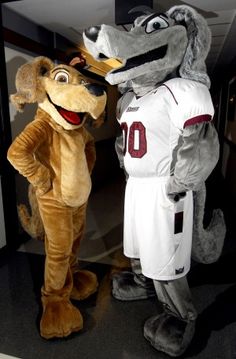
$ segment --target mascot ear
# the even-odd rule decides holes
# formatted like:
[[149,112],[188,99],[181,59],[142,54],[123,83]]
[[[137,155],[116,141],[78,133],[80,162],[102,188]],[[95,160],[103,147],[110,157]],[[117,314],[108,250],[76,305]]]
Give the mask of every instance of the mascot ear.
[[24,107],[26,103],[32,103],[40,101],[44,98],[45,92],[41,82],[42,77],[49,71],[54,67],[53,62],[49,59],[45,57],[36,57],[32,62],[22,65],[18,70],[16,76],[16,82],[15,80],[17,92],[10,96],[10,101],[14,104],[18,111],[23,111]]
[[211,43],[211,33],[209,28],[204,18],[192,8],[187,6],[174,6],[168,10],[167,14],[174,20],[176,24],[180,24],[186,27],[188,39],[188,43],[186,51],[181,65],[180,66],[180,75],[181,77],[193,80],[200,82],[204,84],[209,88],[210,86],[210,80],[206,72],[205,60],[209,51]]

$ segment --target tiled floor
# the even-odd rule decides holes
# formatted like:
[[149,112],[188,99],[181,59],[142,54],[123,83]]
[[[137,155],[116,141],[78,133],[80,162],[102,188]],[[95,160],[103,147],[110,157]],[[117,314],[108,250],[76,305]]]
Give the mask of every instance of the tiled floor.
[[[97,293],[83,302],[73,302],[81,311],[84,318],[84,328],[82,332],[73,335],[65,339],[47,341],[40,337],[38,329],[40,314],[40,289],[43,282],[44,254],[43,243],[31,240],[20,247],[18,251],[12,254],[0,268],[0,354],[0,359],[8,359],[4,355],[25,359],[165,359],[167,356],[153,349],[143,337],[142,328],[144,321],[158,310],[157,299],[152,299],[135,302],[121,302],[114,299],[110,294],[111,282],[111,273],[129,266],[129,262],[122,256],[122,227],[124,182],[123,177],[112,181],[94,191],[91,196],[88,209],[87,228],[80,254],[81,266],[92,270],[97,273],[100,285]],[[217,263],[210,265],[194,264],[188,278],[195,303],[199,313],[196,333],[192,343],[183,358],[214,359],[236,359],[236,248],[234,226],[229,226],[224,252]]]

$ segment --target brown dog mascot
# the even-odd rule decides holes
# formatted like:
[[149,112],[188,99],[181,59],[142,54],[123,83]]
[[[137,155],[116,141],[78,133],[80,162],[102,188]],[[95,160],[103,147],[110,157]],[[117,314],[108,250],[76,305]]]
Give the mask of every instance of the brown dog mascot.
[[96,85],[88,83],[86,79],[73,67],[62,64],[56,65],[49,59],[45,57],[37,57],[30,63],[25,64],[19,68],[16,77],[17,94],[11,95],[11,100],[18,110],[22,111],[26,103],[38,102],[38,108],[34,119],[13,142],[8,151],[8,159],[15,168],[28,179],[36,196],[45,232],[45,250],[46,254],[44,280],[44,284],[41,290],[43,311],[40,323],[40,330],[41,336],[47,339],[55,337],[65,337],[74,332],[81,330],[83,326],[83,319],[79,309],[72,305],[70,299],[83,300],[96,291],[98,284],[96,275],[90,271],[78,269],[77,257],[79,246],[85,225],[86,207],[91,188],[91,180],[90,176],[95,160],[95,150],[93,138],[83,126],[88,116],[96,119],[103,113],[106,102],[106,95],[102,89]]

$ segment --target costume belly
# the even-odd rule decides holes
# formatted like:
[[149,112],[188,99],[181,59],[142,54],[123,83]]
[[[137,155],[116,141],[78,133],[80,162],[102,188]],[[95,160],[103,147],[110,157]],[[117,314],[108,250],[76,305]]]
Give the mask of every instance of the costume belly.
[[91,189],[91,180],[88,168],[86,157],[84,150],[84,141],[83,136],[79,133],[74,134],[73,137],[68,134],[63,134],[60,139],[60,144],[61,152],[63,156],[61,154],[61,193],[63,202],[67,205],[71,207],[79,207],[86,203],[88,199]]

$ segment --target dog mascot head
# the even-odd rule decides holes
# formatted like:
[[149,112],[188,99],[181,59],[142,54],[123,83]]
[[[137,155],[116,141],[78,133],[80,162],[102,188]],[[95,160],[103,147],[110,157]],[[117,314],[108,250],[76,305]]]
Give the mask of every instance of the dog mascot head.
[[84,76],[71,66],[63,64],[55,65],[49,58],[43,57],[37,57],[32,62],[22,65],[18,70],[16,76],[16,84],[17,92],[10,96],[12,102],[19,111],[23,111],[24,107],[26,103],[38,103],[39,107],[49,114],[53,120],[67,130],[73,130],[80,127],[84,124],[87,117],[90,116],[94,119],[98,118],[104,110],[106,99],[106,95],[101,88],[94,84],[90,84]]

